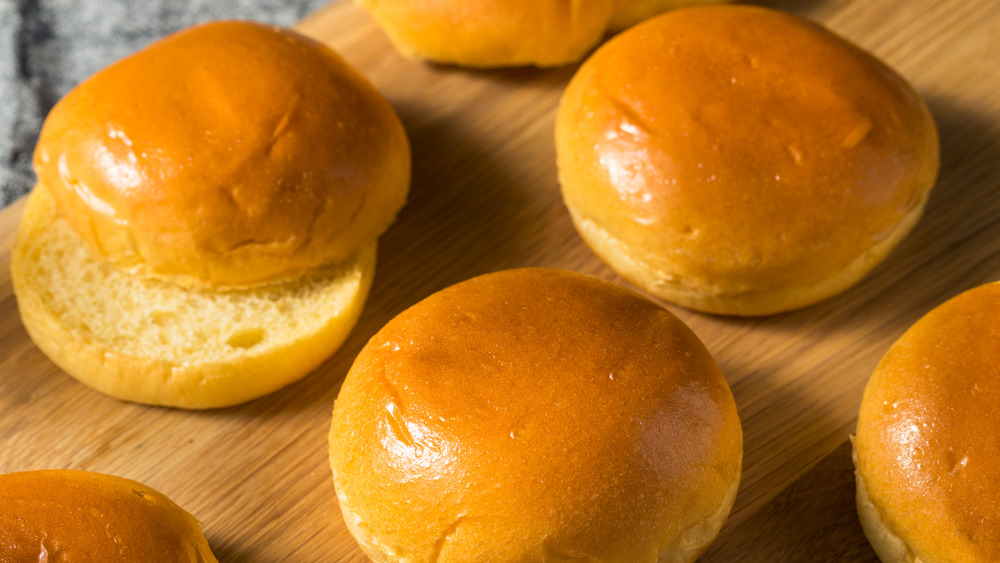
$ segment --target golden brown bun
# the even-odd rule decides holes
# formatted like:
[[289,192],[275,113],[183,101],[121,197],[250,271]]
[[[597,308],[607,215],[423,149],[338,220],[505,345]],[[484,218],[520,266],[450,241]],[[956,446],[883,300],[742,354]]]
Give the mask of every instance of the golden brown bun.
[[312,269],[347,258],[386,229],[405,200],[409,183],[409,148],[405,133],[393,110],[376,90],[331,50],[292,31],[246,22],[215,22],[181,31],[99,72],[64,97],[47,117],[34,158],[39,181],[51,190],[68,220],[96,254],[126,268],[143,270],[190,285],[245,286],[294,278]]
[[90,562],[129,563],[141,561],[207,563],[216,561],[196,519],[161,493],[133,480],[91,472],[66,470],[41,470],[0,475],[0,562],[45,561],[52,563]]
[[815,25],[780,12],[748,6],[715,6],[676,10],[636,26],[611,40],[582,65],[563,96],[557,117],[556,138],[560,180],[567,206],[582,237],[610,266],[651,293],[684,306],[722,314],[755,315],[775,313],[808,305],[846,289],[878,263],[918,220],[938,170],[938,139],[931,115],[916,93],[894,72],[868,54]]
[[996,474],[1000,458],[1000,327],[1000,284],[994,283],[965,292],[930,312],[913,326],[893,345],[873,374],[864,392],[855,440],[859,511],[865,531],[884,562],[1000,561],[1000,481]]
[[464,0],[355,0],[368,10],[399,51],[405,55],[440,62],[472,67],[491,67],[533,65],[543,67],[557,66],[577,61],[598,43],[608,30],[618,30],[663,11],[685,5],[723,1],[718,0],[479,0],[472,2]]
[[610,562],[692,561],[716,535],[733,502],[741,471],[742,434],[733,398],[722,374],[698,338],[675,316],[633,293],[595,278],[560,270],[522,269],[481,276],[440,291],[397,316],[372,338],[352,366],[336,401],[330,438],[331,464],[345,522],[368,555],[377,562],[492,562],[579,560]]

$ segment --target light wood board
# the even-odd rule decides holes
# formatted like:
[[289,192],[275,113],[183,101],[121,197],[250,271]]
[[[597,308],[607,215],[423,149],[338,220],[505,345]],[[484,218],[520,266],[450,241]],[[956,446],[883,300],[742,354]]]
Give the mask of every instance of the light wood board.
[[[578,270],[622,283],[578,238],[561,203],[554,164],[553,125],[558,96],[576,68],[474,71],[423,64],[399,57],[361,9],[342,1],[301,22],[300,29],[335,48],[379,88],[400,113],[413,147],[413,182],[410,202],[380,244],[378,274],[367,308],[348,343],[308,378],[272,395],[238,407],[204,413],[124,404],[93,392],[61,373],[30,343],[19,321],[9,279],[9,250],[24,201],[0,212],[0,472],[41,468],[77,468],[129,476],[164,492],[201,519],[211,544],[222,561],[365,561],[340,518],[327,461],[326,440],[333,401],[353,358],[365,341],[396,313],[438,289],[485,272],[520,266],[545,266]],[[745,432],[744,479],[730,519],[706,561],[836,561],[874,558],[849,510],[853,499],[847,438],[852,431],[863,387],[883,352],[912,322],[948,297],[1000,276],[1000,3],[996,0],[775,0],[766,4],[815,19],[880,56],[910,80],[926,99],[940,127],[943,169],[922,223],[885,262],[847,294],[796,313],[746,320],[715,317],[668,306],[693,328],[717,359],[734,392]]]

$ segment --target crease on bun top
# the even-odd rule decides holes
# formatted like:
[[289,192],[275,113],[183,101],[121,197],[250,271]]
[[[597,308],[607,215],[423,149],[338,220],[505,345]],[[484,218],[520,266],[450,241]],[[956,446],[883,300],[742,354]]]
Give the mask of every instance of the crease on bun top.
[[376,90],[328,47],[288,30],[249,22],[216,22],[183,30],[97,73],[63,98],[47,117],[34,158],[40,184],[51,191],[64,215],[95,254],[123,268],[189,286],[245,287],[293,279],[318,267],[346,259],[385,230],[407,198],[410,170],[409,143],[396,114]]

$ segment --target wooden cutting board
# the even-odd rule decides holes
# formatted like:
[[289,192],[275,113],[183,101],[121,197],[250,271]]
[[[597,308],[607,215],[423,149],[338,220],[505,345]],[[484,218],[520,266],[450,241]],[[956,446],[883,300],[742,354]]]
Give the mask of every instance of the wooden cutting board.
[[[355,354],[372,334],[399,311],[437,290],[481,273],[524,265],[573,269],[623,283],[588,250],[575,234],[559,195],[554,162],[553,127],[557,98],[576,68],[475,71],[429,65],[400,58],[363,11],[341,1],[302,22],[299,29],[329,44],[371,79],[397,109],[412,141],[414,165],[411,200],[381,243],[378,272],[368,307],[348,343],[315,373],[278,393],[238,407],[202,413],[124,404],[87,389],[59,371],[30,342],[19,321],[9,279],[9,250],[24,201],[0,212],[0,472],[44,468],[77,468],[129,476],[163,491],[202,520],[210,542],[222,561],[365,561],[341,520],[327,463],[326,440],[333,401]],[[1000,277],[1000,4],[994,0],[775,0],[766,4],[815,19],[880,56],[907,77],[924,96],[938,121],[942,143],[942,170],[923,221],[886,262],[846,294],[802,311],[760,319],[717,318],[669,306],[706,342],[732,386],[745,431],[744,477],[732,515],[706,561],[853,561],[874,559],[853,514],[853,489],[847,437],[852,432],[863,387],[882,354],[911,323],[951,295]]]

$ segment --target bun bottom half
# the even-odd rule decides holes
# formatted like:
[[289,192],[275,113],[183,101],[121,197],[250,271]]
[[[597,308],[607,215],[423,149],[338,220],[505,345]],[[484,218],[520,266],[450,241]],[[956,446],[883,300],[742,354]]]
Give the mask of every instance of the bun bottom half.
[[687,308],[714,314],[740,316],[760,316],[800,309],[839,294],[851,287],[882,261],[916,226],[923,213],[926,198],[901,219],[894,229],[883,239],[870,247],[843,269],[835,274],[810,285],[761,288],[746,287],[740,282],[738,273],[728,284],[722,276],[709,282],[687,277],[677,272],[684,272],[684,264],[672,264],[665,253],[638,248],[614,236],[605,228],[570,208],[571,218],[580,236],[595,254],[619,274],[652,295]]
[[221,292],[204,289],[190,289],[156,279],[133,275],[96,259],[62,216],[48,190],[40,184],[29,197],[12,253],[11,276],[22,321],[31,339],[62,370],[90,387],[115,398],[140,403],[195,409],[225,407],[250,400],[274,391],[308,374],[339,348],[357,322],[371,286],[375,268],[376,242],[369,244],[344,263],[328,266],[290,282]]

